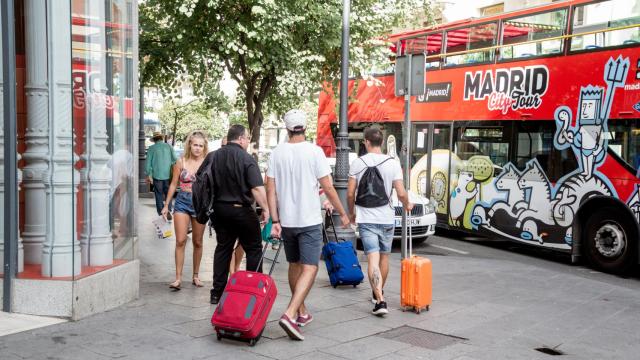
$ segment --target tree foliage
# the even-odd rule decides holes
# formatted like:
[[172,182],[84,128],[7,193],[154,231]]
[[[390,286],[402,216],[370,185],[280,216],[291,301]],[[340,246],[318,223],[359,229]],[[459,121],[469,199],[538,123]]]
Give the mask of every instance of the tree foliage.
[[[219,83],[226,70],[239,85],[235,107],[244,109],[253,138],[257,140],[266,110],[282,114],[291,107],[299,105],[303,99],[318,91],[321,84],[326,81],[336,84],[340,74],[342,11],[342,1],[334,0],[148,0],[140,4],[140,48],[142,84],[156,86],[169,93],[183,82],[189,82],[197,95],[211,103],[220,95]],[[369,72],[373,64],[389,60],[388,46],[381,46],[382,36],[406,19],[416,19],[415,13],[427,13],[429,0],[352,0],[350,23],[350,71],[355,76],[361,76]]]
[[195,100],[182,105],[179,105],[170,100],[164,103],[158,114],[161,125],[164,132],[172,137],[173,141],[169,141],[173,144],[178,141],[183,142],[187,135],[194,130],[201,130],[205,131],[209,139],[221,139],[226,133],[226,121],[223,114],[210,109],[208,105],[200,101]]

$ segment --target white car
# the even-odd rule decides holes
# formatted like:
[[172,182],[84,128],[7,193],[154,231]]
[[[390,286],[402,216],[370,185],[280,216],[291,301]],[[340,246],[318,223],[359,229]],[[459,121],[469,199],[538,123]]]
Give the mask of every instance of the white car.
[[[426,240],[428,236],[435,234],[436,221],[435,206],[430,200],[409,190],[409,196],[410,200],[414,205],[410,215],[407,219],[408,224],[411,228],[411,232],[414,244],[420,243]],[[401,203],[397,198],[395,191],[393,191],[391,201],[395,209],[395,219],[394,240],[401,240],[402,228],[402,218],[403,208]]]
[[[411,212],[411,216],[407,218],[408,224],[411,228],[411,233],[414,244],[419,244],[425,241],[431,235],[435,234],[436,222],[435,206],[430,200],[415,193],[410,191],[409,193],[410,199],[414,206]],[[400,241],[402,236],[402,216],[403,208],[401,203],[397,198],[395,190],[392,193],[391,202],[395,210],[395,218],[394,241]],[[356,238],[360,238],[358,230],[356,227]]]

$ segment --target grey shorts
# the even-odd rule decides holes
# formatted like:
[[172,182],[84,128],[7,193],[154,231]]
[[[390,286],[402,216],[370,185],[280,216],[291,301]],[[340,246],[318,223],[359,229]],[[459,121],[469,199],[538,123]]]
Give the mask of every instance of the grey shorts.
[[322,241],[322,224],[305,227],[295,227],[297,228],[285,227],[282,228],[282,239],[286,256],[286,260],[290,263],[300,263],[308,265],[313,265],[317,266],[319,262],[323,244]]

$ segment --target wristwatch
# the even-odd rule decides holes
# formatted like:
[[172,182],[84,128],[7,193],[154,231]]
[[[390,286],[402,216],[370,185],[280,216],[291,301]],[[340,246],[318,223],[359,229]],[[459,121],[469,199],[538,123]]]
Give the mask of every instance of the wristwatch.
[[272,220],[272,224],[277,224],[281,222],[278,220]]

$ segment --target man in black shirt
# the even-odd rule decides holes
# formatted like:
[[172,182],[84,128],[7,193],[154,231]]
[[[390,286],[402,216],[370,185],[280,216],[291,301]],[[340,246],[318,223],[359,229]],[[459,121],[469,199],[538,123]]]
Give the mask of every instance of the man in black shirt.
[[245,250],[247,259],[246,266],[247,270],[262,272],[261,265],[258,269],[261,256],[261,245],[260,226],[257,214],[252,207],[254,200],[262,209],[261,217],[264,223],[269,217],[268,207],[263,180],[258,165],[251,155],[246,151],[250,142],[250,136],[243,125],[232,125],[228,132],[226,145],[213,153],[210,163],[212,167],[215,186],[214,191],[214,203],[213,224],[216,232],[217,244],[214,255],[214,279],[210,300],[211,304],[217,304],[226,285],[230,264],[236,238]]

